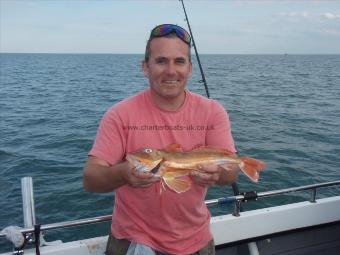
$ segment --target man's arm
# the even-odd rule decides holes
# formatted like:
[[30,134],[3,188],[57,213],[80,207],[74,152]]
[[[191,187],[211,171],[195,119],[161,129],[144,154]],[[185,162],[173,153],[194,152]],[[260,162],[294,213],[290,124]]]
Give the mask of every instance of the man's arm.
[[111,192],[120,187],[127,184],[132,186],[136,188],[141,187],[141,188],[150,186],[153,182],[159,181],[159,178],[154,177],[152,173],[145,173],[137,172],[133,166],[126,161],[120,162],[112,166],[107,162],[96,157],[90,156],[88,159],[84,168],[83,179],[83,184],[86,191],[93,192],[97,192],[102,193]]
[[96,157],[90,156],[88,159],[84,168],[83,177],[83,184],[86,191],[95,192],[101,192],[101,193],[114,191],[117,188],[127,183],[124,179],[123,171],[128,171],[129,164],[121,162],[116,164],[112,166],[107,162]]

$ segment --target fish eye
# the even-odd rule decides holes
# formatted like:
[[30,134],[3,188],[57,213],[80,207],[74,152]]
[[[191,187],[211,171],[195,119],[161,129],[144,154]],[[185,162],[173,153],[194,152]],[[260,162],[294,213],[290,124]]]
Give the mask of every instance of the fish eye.
[[152,151],[152,149],[148,149],[150,148],[143,150],[147,153],[151,153]]

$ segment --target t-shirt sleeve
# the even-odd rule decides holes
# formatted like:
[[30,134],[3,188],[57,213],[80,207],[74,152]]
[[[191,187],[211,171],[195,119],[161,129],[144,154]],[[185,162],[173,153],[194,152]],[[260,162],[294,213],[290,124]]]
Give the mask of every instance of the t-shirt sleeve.
[[95,141],[92,148],[88,154],[90,156],[94,156],[107,162],[112,165],[122,160],[125,154],[125,139],[122,121],[117,113],[114,108],[112,108],[105,113],[100,123],[97,133]]
[[215,101],[212,106],[212,110],[210,120],[207,129],[206,144],[209,146],[221,148],[225,148],[232,152],[236,153],[236,150],[233,138],[231,129],[231,125],[228,114],[222,105]]

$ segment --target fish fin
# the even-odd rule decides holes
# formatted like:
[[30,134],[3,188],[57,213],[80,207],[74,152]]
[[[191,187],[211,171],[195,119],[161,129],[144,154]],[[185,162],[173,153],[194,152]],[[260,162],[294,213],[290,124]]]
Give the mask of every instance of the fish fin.
[[240,168],[246,176],[248,176],[252,181],[257,182],[258,182],[260,170],[261,172],[265,167],[266,166],[264,162],[253,158],[245,157],[240,157],[239,159],[243,160],[242,161],[239,165]]
[[190,169],[185,169],[169,167],[162,165],[160,170],[158,174],[164,178],[178,178],[180,177],[189,175],[190,172],[194,170]]
[[219,153],[230,156],[235,155],[235,157],[237,157],[234,153],[226,149],[216,148],[206,146],[202,146],[200,147],[195,148],[191,151],[194,152],[200,152],[215,153]]
[[183,150],[181,145],[176,143],[175,143],[168,145],[164,150],[164,151],[169,152],[182,152]]
[[166,188],[167,187],[165,187],[163,179],[161,179],[161,183],[160,192],[160,196],[162,193],[164,189],[165,192]]
[[191,182],[188,180],[184,180],[177,178],[170,177],[168,178],[163,178],[164,181],[167,186],[171,189],[177,193],[181,193],[185,192],[189,190],[191,186]]

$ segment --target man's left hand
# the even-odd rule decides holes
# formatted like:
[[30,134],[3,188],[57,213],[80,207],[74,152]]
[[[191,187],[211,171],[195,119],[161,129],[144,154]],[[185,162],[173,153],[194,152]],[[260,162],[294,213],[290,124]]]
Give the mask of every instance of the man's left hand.
[[190,175],[191,175],[194,180],[195,181],[199,184],[207,187],[212,186],[217,184],[219,185],[223,185],[230,184],[236,181],[238,177],[239,171],[239,167],[236,165],[232,165],[228,166],[228,169],[225,169],[217,165],[213,164],[206,164],[199,166],[197,170],[192,171]]
[[195,170],[191,172],[191,175],[194,180],[199,184],[204,186],[208,186],[208,187],[216,184],[220,178],[221,171],[224,170],[219,167],[219,166],[211,164],[205,164],[207,165],[202,165],[198,167],[198,170]]

